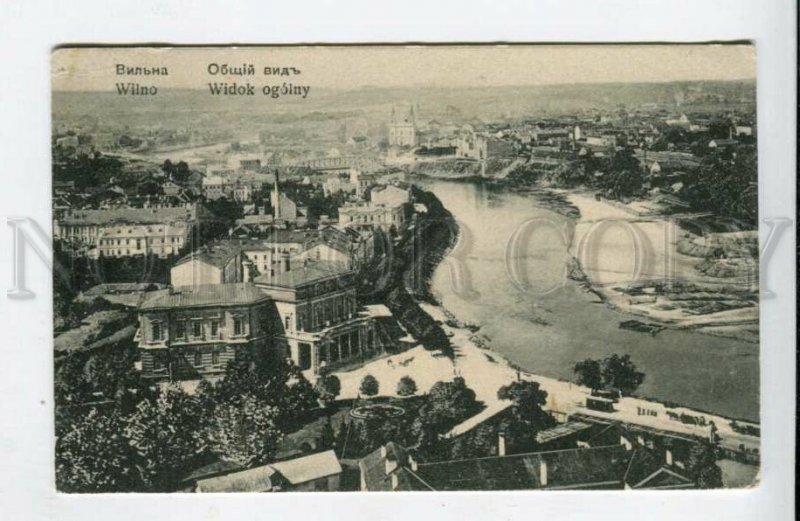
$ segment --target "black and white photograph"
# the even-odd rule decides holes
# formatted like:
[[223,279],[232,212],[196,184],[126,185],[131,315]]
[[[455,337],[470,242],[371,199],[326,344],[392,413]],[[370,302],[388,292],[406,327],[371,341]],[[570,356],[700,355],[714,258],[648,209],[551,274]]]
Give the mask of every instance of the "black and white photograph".
[[53,385],[56,489],[65,493],[154,492],[438,491],[739,489],[757,486],[761,477],[758,150],[756,51],[751,42],[701,44],[445,45],[130,47],[62,46],[52,52]]

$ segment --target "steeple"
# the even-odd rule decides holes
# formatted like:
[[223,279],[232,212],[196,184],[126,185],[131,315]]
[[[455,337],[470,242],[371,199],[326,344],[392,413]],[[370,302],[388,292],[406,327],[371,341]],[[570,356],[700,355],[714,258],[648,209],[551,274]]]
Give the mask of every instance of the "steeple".
[[273,216],[276,220],[280,218],[280,204],[279,181],[279,174],[277,170],[275,172],[275,182],[272,194],[272,198]]

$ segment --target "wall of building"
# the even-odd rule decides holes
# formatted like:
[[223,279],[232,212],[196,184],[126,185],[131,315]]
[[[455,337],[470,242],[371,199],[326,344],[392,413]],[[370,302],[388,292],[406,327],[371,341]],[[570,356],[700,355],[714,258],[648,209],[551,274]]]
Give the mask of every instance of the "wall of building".
[[195,259],[192,259],[171,268],[170,273],[170,281],[173,286],[195,286],[209,284],[219,284],[223,283],[223,275],[222,270],[215,266]]
[[[143,376],[149,378],[166,378],[170,376],[170,361],[172,364],[172,377],[176,379],[188,379],[221,373],[239,348],[258,348],[267,349],[270,344],[271,331],[269,318],[270,310],[269,302],[253,306],[226,306],[145,311],[139,314],[139,343]],[[237,334],[236,319],[238,319],[240,328]]]

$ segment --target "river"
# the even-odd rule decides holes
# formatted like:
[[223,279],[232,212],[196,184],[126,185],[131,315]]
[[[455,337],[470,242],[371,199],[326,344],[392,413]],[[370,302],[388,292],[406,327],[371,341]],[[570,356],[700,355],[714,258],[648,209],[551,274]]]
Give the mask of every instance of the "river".
[[[419,178],[415,182],[436,195],[457,220],[461,231],[460,243],[433,274],[432,289],[444,306],[461,319],[478,324],[494,350],[525,370],[536,374],[563,379],[572,379],[574,363],[587,358],[600,358],[612,353],[627,354],[646,377],[636,394],[727,416],[759,421],[759,379],[758,344],[684,330],[665,330],[656,335],[619,329],[620,322],[633,317],[610,308],[576,282],[565,278],[565,266],[569,255],[564,233],[572,224],[569,219],[539,204],[533,196],[474,183]],[[508,256],[507,246],[514,235],[528,221],[528,231]]]

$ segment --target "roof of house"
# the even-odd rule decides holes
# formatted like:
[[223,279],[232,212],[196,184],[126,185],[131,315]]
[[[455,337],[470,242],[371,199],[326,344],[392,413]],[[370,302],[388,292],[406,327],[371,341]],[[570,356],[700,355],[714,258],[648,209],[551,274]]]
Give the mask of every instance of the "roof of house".
[[263,274],[255,278],[254,282],[261,286],[271,287],[294,288],[332,278],[337,278],[353,272],[345,263],[330,261],[309,261],[304,265],[295,267],[286,272],[275,275]]
[[97,296],[112,293],[141,292],[157,290],[164,288],[164,284],[156,283],[146,283],[102,283],[94,286],[84,291],[84,296]]
[[593,424],[577,421],[572,421],[541,431],[536,434],[536,443],[546,443],[561,438],[592,428]]
[[626,470],[624,480],[632,489],[661,488],[690,488],[695,485],[689,477],[685,476],[681,470],[667,465],[658,458],[652,451],[642,448],[634,450]]
[[90,209],[74,211],[66,215],[60,221],[60,225],[109,225],[122,223],[135,224],[163,224],[175,221],[192,221],[197,217],[194,209],[181,207],[175,208],[117,208],[109,210],[102,210]]
[[222,268],[233,258],[242,252],[242,247],[238,242],[224,240],[226,241],[217,241],[209,244],[183,257],[177,261],[174,266],[178,266],[187,262],[193,261],[197,261],[212,265],[217,267]]
[[[416,474],[437,490],[485,490],[558,489],[596,488],[602,486],[622,486],[630,455],[621,444],[603,447],[585,448],[482,458],[425,464],[419,464]],[[546,484],[541,481],[541,464],[546,465]]]
[[196,480],[198,491],[205,492],[263,492],[272,490],[286,481],[291,485],[297,485],[311,481],[339,474],[343,471],[334,451],[330,450],[289,460],[276,462],[270,464],[208,478]]
[[231,283],[227,284],[214,284],[191,286],[183,286],[152,292],[139,308],[143,310],[149,310],[194,307],[219,306],[250,305],[269,300],[269,296],[260,291],[256,286],[250,283]]
[[274,484],[272,478],[275,476],[276,472],[270,465],[263,466],[223,475],[211,478],[197,480],[197,490],[200,492],[264,492],[272,490]]
[[322,478],[342,473],[342,468],[333,450],[326,451],[289,460],[276,462],[269,465],[278,472],[290,483],[295,485]]
[[328,246],[344,253],[349,253],[352,240],[348,234],[332,227],[328,227],[318,230],[272,230],[268,237],[255,239],[241,239],[229,242],[240,245],[244,251],[263,250],[268,250],[279,244],[297,244],[304,251],[321,244]]
[[[359,460],[359,468],[364,482],[368,491],[390,491],[435,490],[422,480],[415,472],[408,468],[409,460],[406,450],[396,443],[390,442]],[[387,473],[387,461],[399,463],[391,472]]]
[[[413,464],[404,448],[389,442],[384,448],[375,451],[358,462],[367,490],[496,490],[608,488],[624,486],[626,473],[630,468],[631,453],[621,445],[585,448],[428,463]],[[542,466],[546,467],[546,483],[542,482]],[[387,466],[387,462],[398,462],[397,468],[393,465]]]

